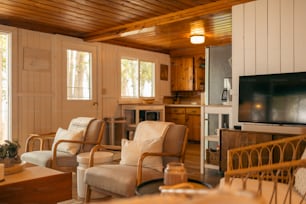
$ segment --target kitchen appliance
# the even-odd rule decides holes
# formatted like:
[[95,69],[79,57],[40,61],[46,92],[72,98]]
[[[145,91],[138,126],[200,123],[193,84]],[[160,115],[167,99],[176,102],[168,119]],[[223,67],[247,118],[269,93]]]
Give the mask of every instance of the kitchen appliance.
[[221,97],[221,100],[224,105],[230,105],[232,101],[232,91],[231,86],[232,82],[231,78],[227,77],[229,78],[224,78],[224,86]]
[[158,110],[140,110],[139,113],[139,121],[148,121],[146,120],[155,121],[160,121],[161,119],[161,117],[162,111]]

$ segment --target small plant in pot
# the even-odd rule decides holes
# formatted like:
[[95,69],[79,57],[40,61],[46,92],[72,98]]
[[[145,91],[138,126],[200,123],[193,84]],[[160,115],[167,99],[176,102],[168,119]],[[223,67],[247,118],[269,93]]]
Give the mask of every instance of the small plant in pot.
[[19,145],[18,141],[13,141],[5,140],[5,143],[1,145],[0,146],[0,162],[5,164],[5,167],[9,167],[15,165],[13,164],[19,163],[21,162],[19,157],[18,154],[18,150],[20,147],[20,143]]

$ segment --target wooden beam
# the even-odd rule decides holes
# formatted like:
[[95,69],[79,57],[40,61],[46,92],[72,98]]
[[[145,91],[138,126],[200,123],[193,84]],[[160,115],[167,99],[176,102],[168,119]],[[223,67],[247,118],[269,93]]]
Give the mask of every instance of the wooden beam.
[[243,3],[253,1],[255,0],[220,0],[215,2],[206,4],[183,10],[147,19],[135,22],[109,28],[110,29],[105,29],[101,31],[92,32],[87,34],[84,39],[87,41],[95,42],[108,40],[129,35],[137,34],[137,33],[145,32],[151,29],[147,29],[155,26],[163,25],[180,21],[206,15],[217,13],[226,10],[231,9],[232,6]]

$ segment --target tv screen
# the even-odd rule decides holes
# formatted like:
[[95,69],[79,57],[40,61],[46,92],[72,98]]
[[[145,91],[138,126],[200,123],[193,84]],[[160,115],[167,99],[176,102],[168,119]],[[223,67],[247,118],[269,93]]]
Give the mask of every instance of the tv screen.
[[306,124],[306,72],[300,72],[296,73],[274,74],[264,75],[242,76],[239,77],[239,111],[238,118],[239,122],[265,123],[274,124]]

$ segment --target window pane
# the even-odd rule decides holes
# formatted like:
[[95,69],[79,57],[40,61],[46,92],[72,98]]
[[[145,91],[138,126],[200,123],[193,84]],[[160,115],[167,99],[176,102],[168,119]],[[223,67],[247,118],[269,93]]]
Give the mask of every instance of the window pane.
[[124,97],[138,97],[138,62],[137,60],[125,59],[121,59],[121,96]]
[[4,33],[0,33],[0,66],[1,80],[0,85],[1,95],[0,99],[1,103],[0,112],[1,116],[0,121],[0,143],[3,143],[4,140],[8,140],[10,136],[9,133],[9,117],[10,119],[9,110],[9,58],[9,48],[10,50],[9,43],[9,34]]
[[67,99],[70,100],[91,100],[92,98],[92,75],[91,77],[92,71],[92,54],[88,52],[79,51],[75,50],[67,50]]
[[155,79],[154,75],[155,71],[155,64],[151,62],[145,62],[141,61],[140,64],[140,79],[139,83],[140,89],[140,96],[143,97],[154,97],[154,83]]

